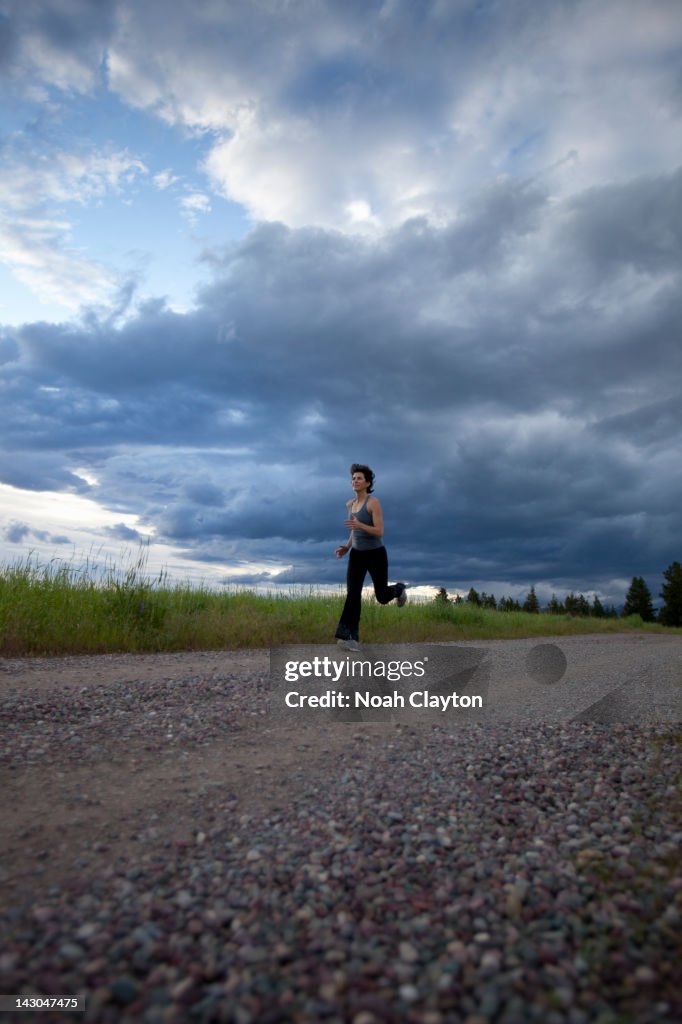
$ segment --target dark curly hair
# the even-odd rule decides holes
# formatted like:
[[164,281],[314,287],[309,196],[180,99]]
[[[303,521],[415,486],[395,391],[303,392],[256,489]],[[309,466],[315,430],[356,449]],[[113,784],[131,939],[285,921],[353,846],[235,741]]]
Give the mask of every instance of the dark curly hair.
[[362,473],[365,478],[368,482],[367,493],[372,493],[375,475],[369,466],[363,464],[353,463],[350,468],[351,477],[355,472]]

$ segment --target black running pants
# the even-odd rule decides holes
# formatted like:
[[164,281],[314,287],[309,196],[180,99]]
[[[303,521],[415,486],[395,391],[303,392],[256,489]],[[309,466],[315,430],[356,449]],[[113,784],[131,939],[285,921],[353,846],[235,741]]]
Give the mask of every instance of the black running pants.
[[348,556],[347,577],[347,595],[343,611],[336,632],[336,638],[359,640],[359,628],[362,590],[365,578],[368,571],[372,580],[377,601],[381,604],[386,604],[400,595],[400,587],[396,584],[388,586],[388,561],[386,547],[381,547],[366,550],[351,548]]

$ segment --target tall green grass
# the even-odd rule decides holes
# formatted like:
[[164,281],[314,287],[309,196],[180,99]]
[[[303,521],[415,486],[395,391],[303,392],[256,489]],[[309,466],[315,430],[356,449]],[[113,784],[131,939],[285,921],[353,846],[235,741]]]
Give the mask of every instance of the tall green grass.
[[[233,588],[226,592],[188,584],[171,584],[164,572],[153,578],[146,572],[144,554],[126,567],[98,566],[89,561],[80,567],[57,560],[42,564],[30,556],[0,570],[0,656],[87,654],[117,652],[171,652],[332,642],[344,597],[341,589],[337,594],[288,592],[265,595]],[[682,633],[682,629],[671,630],[656,624],[644,624],[638,616],[618,620],[493,611],[465,604],[455,605],[432,601],[408,603],[407,607],[380,606],[371,598],[363,602],[362,641],[369,643],[428,642],[509,638],[634,630]]]

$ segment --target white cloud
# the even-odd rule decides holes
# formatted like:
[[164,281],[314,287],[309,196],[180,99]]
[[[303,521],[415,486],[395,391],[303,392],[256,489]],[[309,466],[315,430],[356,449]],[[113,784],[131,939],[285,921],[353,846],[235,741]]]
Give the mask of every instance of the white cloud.
[[86,467],[80,467],[72,470],[73,475],[85,481],[89,486],[94,487],[99,486],[99,479]]
[[169,169],[166,169],[153,176],[152,180],[155,187],[161,191],[163,191],[175,184],[180,182],[181,178],[173,174]]
[[376,220],[372,213],[371,205],[365,199],[357,199],[347,204],[346,209],[351,222],[360,226],[365,225],[376,224]]
[[83,305],[94,305],[113,301],[122,285],[121,273],[86,255],[86,251],[73,244],[73,223],[67,208],[70,203],[85,207],[112,194],[124,195],[138,177],[147,174],[146,165],[125,150],[74,152],[53,149],[36,152],[17,144],[8,148],[0,177],[0,248],[2,262],[41,299],[48,298],[74,313]]
[[[93,54],[85,54],[67,50],[57,45],[45,35],[37,31],[29,30],[22,34],[21,49],[21,61],[24,66],[30,68],[33,74],[61,90],[85,93],[91,90],[97,83],[97,59],[93,60]],[[35,80],[27,79],[29,97],[35,100],[40,94]]]
[[204,193],[196,192],[192,192],[180,199],[180,204],[183,215],[192,223],[196,221],[197,215],[210,213],[211,209],[211,204],[209,196]]
[[[301,226],[311,222],[330,226],[344,219],[345,199],[334,194],[336,185],[332,168],[335,157],[306,121],[269,122],[260,127],[250,114],[242,118],[233,136],[214,145],[205,162],[205,168],[215,188],[225,196],[244,205],[255,219]],[[317,168],[316,176],[311,175],[311,163]]]
[[107,509],[88,498],[74,494],[24,490],[0,483],[0,517],[9,521],[9,517],[18,515],[31,526],[38,526],[49,518],[51,529],[78,529],[86,533],[94,533],[99,529],[121,523],[136,529],[141,533],[148,534],[154,532],[139,522],[137,516]]
[[[186,13],[152,3],[127,8],[124,26],[111,45],[110,86],[129,102],[154,111],[169,122],[216,136],[205,165],[217,191],[242,204],[256,220],[278,220],[291,226],[318,225],[353,230],[370,223],[358,204],[368,204],[372,225],[388,227],[420,214],[440,223],[455,215],[463,196],[497,175],[527,178],[543,174],[560,195],[631,175],[669,170],[676,165],[680,112],[674,101],[674,73],[666,56],[682,39],[682,25],[673,3],[655,0],[644,8],[632,0],[543,7],[519,3],[474,19],[468,6],[429,5],[418,20],[410,3],[387,4],[360,17],[355,7],[320,1],[301,9],[241,6],[229,8],[200,5],[188,25]],[[153,56],[142,43],[153,30],[155,41]]]
[[[217,192],[243,205],[255,220],[276,220],[295,227],[312,224],[351,231],[391,227],[418,215],[440,224],[455,216],[463,200],[482,183],[500,177],[545,178],[558,196],[637,174],[669,172],[678,160],[680,113],[675,63],[669,57],[682,42],[678,5],[668,0],[582,0],[569,4],[540,5],[531,0],[506,5],[399,1],[368,6],[328,0],[308,0],[300,4],[198,2],[190,8],[154,0],[141,4],[120,0],[99,13],[83,0],[70,0],[60,14],[72,33],[57,32],[36,1],[21,7],[21,60],[34,71],[34,85],[91,91],[105,46],[108,85],[124,102],[207,139],[210,149],[205,168]],[[153,179],[157,189],[167,188],[177,180],[167,169]],[[357,216],[366,203],[372,216]]]
[[122,284],[115,272],[90,258],[82,251],[68,245],[69,224],[62,222],[53,222],[25,217],[12,224],[0,225],[0,249],[3,261],[12,271],[18,280],[27,286],[41,301],[50,300],[75,313],[82,305],[94,305],[112,297]]
[[14,146],[7,146],[0,182],[0,202],[9,212],[32,211],[46,203],[56,204],[72,202],[84,205],[97,200],[110,193],[122,193],[141,175],[148,174],[145,164],[125,150],[88,150],[76,152],[46,146],[37,150],[22,145],[20,138]]

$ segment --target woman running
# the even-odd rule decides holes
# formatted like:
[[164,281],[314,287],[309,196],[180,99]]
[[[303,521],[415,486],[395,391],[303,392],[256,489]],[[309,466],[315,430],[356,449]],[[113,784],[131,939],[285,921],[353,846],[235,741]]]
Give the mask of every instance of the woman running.
[[368,466],[354,463],[351,467],[351,484],[356,497],[347,502],[348,517],[343,524],[351,532],[347,543],[337,548],[335,552],[337,558],[341,558],[350,551],[347,573],[347,595],[343,611],[337,627],[335,636],[340,646],[353,651],[359,650],[359,629],[362,589],[367,571],[371,576],[377,601],[384,605],[395,599],[398,606],[403,607],[407,600],[406,585],[401,582],[388,586],[388,555],[383,543],[383,516],[379,500],[371,494],[374,481],[374,473]]

